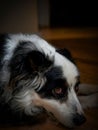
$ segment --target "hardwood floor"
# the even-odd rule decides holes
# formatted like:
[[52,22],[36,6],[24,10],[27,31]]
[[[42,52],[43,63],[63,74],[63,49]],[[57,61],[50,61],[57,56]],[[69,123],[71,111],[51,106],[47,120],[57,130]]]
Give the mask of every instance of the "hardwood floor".
[[[43,29],[39,31],[39,34],[43,36],[42,37],[49,41],[50,43],[57,47],[62,48],[66,48],[70,50],[75,60],[80,72],[81,78],[81,82],[85,83],[94,84],[98,84],[98,33],[97,29],[66,29],[62,28],[64,29]],[[27,126],[28,125],[22,126],[0,126],[0,130],[54,130],[52,129],[59,130],[66,130],[68,129],[56,123],[48,118],[46,118],[43,122],[38,124]],[[97,108],[95,109],[88,109],[86,112],[87,122],[83,125],[79,127],[75,128],[75,130],[97,130],[98,128],[98,110]]]
[[39,34],[43,35],[41,36],[48,40],[52,40],[50,39],[54,40],[67,39],[71,39],[86,38],[98,38],[98,28],[51,28],[53,29],[47,28],[43,28],[39,30]]

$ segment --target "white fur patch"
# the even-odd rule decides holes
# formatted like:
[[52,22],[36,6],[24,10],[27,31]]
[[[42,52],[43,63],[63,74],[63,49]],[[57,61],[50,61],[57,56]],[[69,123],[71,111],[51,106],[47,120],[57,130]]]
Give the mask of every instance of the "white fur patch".
[[54,66],[61,66],[61,70],[62,68],[64,78],[66,78],[69,85],[70,86],[74,86],[76,82],[76,77],[79,76],[79,72],[76,66],[65,57],[59,54],[60,53],[55,53],[55,59]]
[[55,48],[53,47],[44,40],[38,36],[36,35],[30,35],[26,34],[28,35],[21,34],[17,34],[13,35],[15,34],[10,34],[9,37],[11,38],[6,40],[7,44],[5,46],[6,56],[5,54],[4,61],[6,60],[10,60],[12,56],[15,49],[19,43],[19,42],[24,41],[32,42],[32,46],[28,46],[28,49],[31,50],[37,50],[41,52],[44,52],[47,57],[48,55],[50,59],[54,56],[55,50]]

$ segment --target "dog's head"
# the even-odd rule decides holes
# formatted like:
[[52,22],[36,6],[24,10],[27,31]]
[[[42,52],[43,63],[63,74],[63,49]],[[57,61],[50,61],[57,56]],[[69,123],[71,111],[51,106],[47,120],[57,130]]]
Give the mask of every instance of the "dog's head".
[[[41,38],[35,35],[10,35],[7,41],[5,48],[5,55],[3,58],[3,65],[1,73],[3,77],[7,77],[5,76],[8,75],[7,78],[1,79],[2,83],[6,80],[5,92],[5,96],[7,91],[9,91],[9,99],[7,95],[6,101],[8,101],[11,106],[11,108],[18,110],[24,110],[25,113],[29,115],[33,115],[41,111],[42,109],[40,108],[44,108],[47,111],[53,114],[58,120],[59,121],[66,126],[71,127],[78,125],[81,125],[85,120],[84,114],[78,99],[77,96],[78,87],[79,81],[79,73],[77,68],[68,50],[64,49],[57,49],[53,47],[44,40]],[[5,73],[4,69],[8,70]]]

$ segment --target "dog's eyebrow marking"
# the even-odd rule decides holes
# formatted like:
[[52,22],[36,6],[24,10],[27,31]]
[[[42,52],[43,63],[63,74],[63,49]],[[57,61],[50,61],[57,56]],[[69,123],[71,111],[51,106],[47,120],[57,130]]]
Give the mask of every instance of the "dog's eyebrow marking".
[[67,87],[66,81],[63,79],[57,79],[47,82],[47,84],[43,87],[41,91],[46,91],[51,90],[55,88],[59,88],[57,87],[61,88],[59,87],[63,88],[61,87]]

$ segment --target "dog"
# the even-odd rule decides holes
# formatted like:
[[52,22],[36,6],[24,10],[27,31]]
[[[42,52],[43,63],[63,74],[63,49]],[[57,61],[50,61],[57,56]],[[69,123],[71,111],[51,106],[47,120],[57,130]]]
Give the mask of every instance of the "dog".
[[[79,87],[80,80],[80,76],[79,71],[70,53],[67,49],[59,49],[53,46],[39,36],[34,34],[7,34],[5,35],[1,35],[0,38],[0,110],[4,109],[5,107],[5,111],[9,110],[13,113],[20,113],[31,117],[36,116],[44,111],[51,113],[59,122],[66,126],[71,128],[77,126],[82,125],[86,120],[86,118],[77,95]],[[79,100],[83,100],[83,97],[82,99]]]

